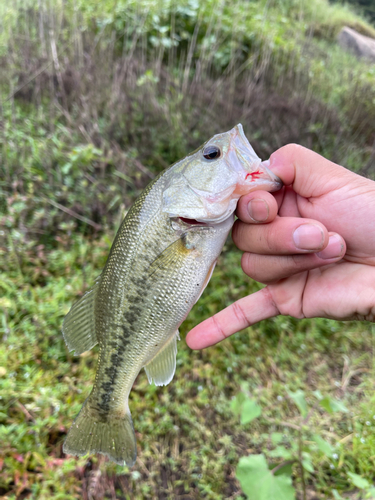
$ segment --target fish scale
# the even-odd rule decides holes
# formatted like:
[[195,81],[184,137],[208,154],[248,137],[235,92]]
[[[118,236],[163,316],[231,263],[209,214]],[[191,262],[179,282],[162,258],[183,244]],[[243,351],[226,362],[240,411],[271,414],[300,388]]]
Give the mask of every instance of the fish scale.
[[[69,348],[79,354],[99,343],[98,367],[92,391],[70,429],[64,445],[65,453],[82,455],[88,452],[100,452],[119,464],[132,465],[136,458],[136,441],[128,403],[129,393],[140,370],[144,367],[149,380],[159,385],[167,385],[175,375],[178,329],[206,286],[234,220],[233,211],[240,195],[255,189],[277,190],[282,184],[266,167],[262,166],[243,133],[241,124],[230,131],[213,137],[200,148],[162,173],[148,185],[129,211],[117,234],[104,269],[94,286],[74,305],[64,321],[63,334]],[[252,172],[257,172],[257,176],[248,176]]]

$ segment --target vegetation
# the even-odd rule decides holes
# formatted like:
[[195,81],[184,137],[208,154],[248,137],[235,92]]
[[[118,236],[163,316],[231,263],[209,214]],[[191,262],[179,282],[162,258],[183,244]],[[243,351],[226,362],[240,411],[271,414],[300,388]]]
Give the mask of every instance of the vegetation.
[[[115,233],[126,211],[145,185],[163,168],[197,147],[211,135],[241,122],[252,145],[263,159],[286,142],[298,142],[364,175],[374,177],[375,68],[338,49],[334,40],[342,25],[348,25],[369,36],[375,36],[375,28],[348,7],[319,0],[224,1],[90,0],[0,0],[0,64],[1,115],[0,140],[0,336],[0,497],[6,499],[192,499],[267,498],[248,495],[260,474],[281,489],[285,498],[372,498],[375,475],[374,355],[373,324],[343,323],[320,319],[299,321],[283,317],[263,322],[206,351],[192,352],[180,341],[176,376],[168,388],[149,387],[145,373],[139,374],[131,394],[130,405],[137,433],[139,457],[133,470],[113,465],[99,456],[78,459],[62,454],[62,442],[93,381],[97,349],[75,358],[67,352],[61,333],[62,320],[72,304],[89,287],[102,268]],[[260,288],[241,273],[239,252],[229,240],[209,286],[181,328],[182,335],[200,321],[237,299]]]
[[347,2],[342,2],[342,0],[332,0],[342,3],[347,3],[351,4],[361,12],[365,14],[365,15],[369,20],[370,22],[374,23],[375,21],[375,6],[372,0],[350,0]]

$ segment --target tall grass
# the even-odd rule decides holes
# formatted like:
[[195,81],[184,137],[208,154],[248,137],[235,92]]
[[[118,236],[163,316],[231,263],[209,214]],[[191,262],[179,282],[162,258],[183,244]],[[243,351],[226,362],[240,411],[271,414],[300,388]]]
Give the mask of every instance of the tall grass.
[[[349,167],[372,175],[375,108],[375,72],[362,63],[313,37],[326,9],[332,14],[326,38],[341,23],[337,20],[356,21],[371,30],[370,26],[343,7],[329,6],[324,1],[242,2],[206,2],[201,5],[191,0],[176,4],[165,2],[68,2],[32,0],[26,2],[3,3],[2,46],[0,85],[2,93],[2,192],[8,195],[6,205],[18,203],[14,214],[16,227],[48,232],[72,218],[89,230],[96,230],[111,221],[121,204],[128,205],[150,177],[197,146],[211,135],[242,121],[247,135],[262,158],[287,142],[299,142]],[[35,193],[33,199],[20,204],[17,197]]]

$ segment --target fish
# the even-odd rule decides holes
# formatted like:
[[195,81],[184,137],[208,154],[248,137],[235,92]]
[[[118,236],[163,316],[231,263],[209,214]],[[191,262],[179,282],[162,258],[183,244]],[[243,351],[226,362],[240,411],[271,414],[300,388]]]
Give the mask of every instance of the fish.
[[215,135],[194,151],[159,174],[144,190],[127,213],[116,235],[103,271],[94,284],[72,307],[63,322],[62,332],[68,349],[78,355],[99,344],[98,366],[92,390],[74,421],[63,444],[65,454],[78,455],[97,453],[105,455],[113,462],[130,467],[135,463],[137,452],[136,438],[128,402],[130,391],[141,369],[145,369],[149,382],[160,386],[169,384],[175,373],[179,327],[201,295],[212,275],[215,265],[234,222],[234,214],[239,197],[256,189],[275,191],[282,187],[281,181],[256,154],[244,134],[242,125],[238,124],[227,132]]

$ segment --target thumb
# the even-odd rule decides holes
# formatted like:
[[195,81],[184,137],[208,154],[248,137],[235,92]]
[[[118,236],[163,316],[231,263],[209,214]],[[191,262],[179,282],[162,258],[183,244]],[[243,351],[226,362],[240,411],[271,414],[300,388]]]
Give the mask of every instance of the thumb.
[[302,146],[295,144],[290,144],[281,148],[272,154],[269,160],[269,166],[272,171],[281,178],[285,185],[292,186],[294,191],[305,198],[318,197],[337,189],[347,184],[358,176],[343,167],[332,162],[326,159],[320,155]]

